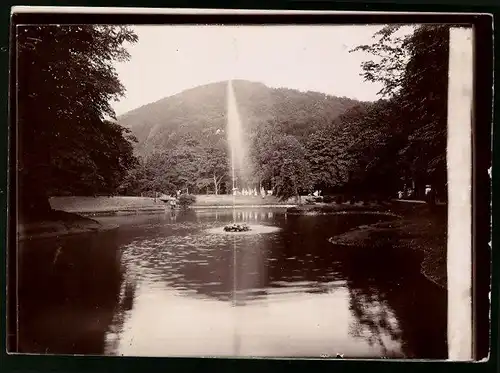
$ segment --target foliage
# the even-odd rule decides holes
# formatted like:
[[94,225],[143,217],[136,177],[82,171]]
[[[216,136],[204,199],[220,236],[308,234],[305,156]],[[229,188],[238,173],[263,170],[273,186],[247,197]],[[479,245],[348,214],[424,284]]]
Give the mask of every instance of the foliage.
[[[144,157],[176,147],[185,136],[191,136],[200,143],[204,142],[206,133],[217,133],[225,139],[227,100],[227,82],[219,82],[200,86],[184,91],[178,94],[138,108],[119,117],[119,123],[131,130],[138,140],[136,147],[137,154]],[[315,92],[301,92],[297,90],[280,88],[269,88],[263,84],[240,80],[235,80],[233,86],[243,127],[248,131],[245,135],[249,136],[273,118],[282,132],[293,135],[302,140],[315,131],[317,127],[329,124],[332,120],[360,102],[355,100],[327,95]]]
[[326,203],[330,203],[335,202],[335,198],[333,196],[327,195],[323,197],[323,202]]
[[66,193],[79,194],[109,193],[113,192],[128,169],[136,164],[131,150],[134,139],[129,130],[113,122],[114,114],[110,102],[122,96],[124,91],[113,66],[114,61],[124,61],[129,58],[124,43],[134,43],[138,37],[126,27],[79,25],[75,26],[26,26],[17,28],[18,48],[18,80],[17,85],[19,164],[18,170],[21,207],[24,211],[48,207],[47,196]]
[[283,199],[287,199],[294,196],[299,197],[300,193],[308,190],[313,187],[312,180],[308,162],[305,158],[306,152],[305,148],[295,137],[288,135],[278,138],[274,144],[266,149],[262,155],[260,167],[263,177],[270,177],[276,195]]
[[402,160],[408,174],[413,178],[422,183],[431,183],[443,187],[446,183],[446,150],[447,126],[448,62],[449,26],[423,26],[418,28],[408,44],[408,48],[412,57],[407,66],[401,101],[405,103],[403,107],[403,116],[408,118],[408,142],[401,152]]
[[345,172],[348,166],[346,159],[342,153],[347,149],[340,144],[342,140],[336,137],[337,131],[331,131],[324,130],[316,132],[310,136],[306,144],[307,153],[306,157],[308,161],[312,179],[312,183],[318,188],[324,190],[328,190],[345,181]]
[[[233,82],[239,110],[249,147],[248,165],[251,170],[247,183],[270,189],[280,198],[285,199],[317,189],[333,195],[345,194],[362,198],[389,198],[404,187],[415,185],[418,191],[427,183],[431,183],[437,188],[446,189],[446,118],[448,39],[448,27],[431,25],[410,27],[411,32],[404,34],[403,26],[385,26],[375,34],[373,43],[356,47],[352,51],[362,51],[372,56],[362,64],[364,80],[382,83],[383,87],[379,94],[386,98],[370,103],[363,103],[313,92],[300,92],[288,89],[270,89],[261,84],[242,81]],[[138,109],[120,118],[139,139],[137,152],[147,154],[145,167],[131,173],[134,178],[147,177],[142,188],[156,188],[162,191],[185,188],[193,192],[212,190],[216,194],[231,191],[231,181],[225,130],[226,123],[225,114],[226,107],[225,82],[195,88],[177,95]],[[159,152],[153,149],[169,149]]]
[[370,44],[361,45],[354,48],[349,52],[364,52],[371,55],[372,59],[363,62],[361,65],[363,71],[362,75],[365,80],[371,82],[380,82],[383,86],[379,93],[385,98],[392,98],[400,92],[405,78],[405,71],[409,56],[408,44],[411,37],[411,33],[398,33],[405,27],[401,24],[395,24],[391,25],[387,25],[373,35],[374,42]]
[[187,194],[181,194],[179,197],[179,204],[181,207],[182,208],[186,208],[195,203],[196,201],[196,197],[195,195]]
[[[388,119],[392,120],[390,136],[383,140],[385,144],[377,154],[374,164],[379,164],[377,177],[386,177],[391,174],[396,175],[401,179],[400,186],[413,183],[417,190],[417,196],[422,196],[423,186],[427,183],[431,183],[440,191],[441,196],[445,196],[446,170],[447,98],[449,25],[421,25],[415,27],[413,32],[403,37],[395,37],[396,33],[403,26],[385,26],[377,35],[380,39],[371,45],[360,46],[354,49],[370,53],[375,58],[363,64],[365,80],[384,83],[384,89],[380,92],[391,98],[386,104],[386,110],[392,114]],[[371,182],[373,177],[366,177],[366,183]],[[379,135],[383,137],[382,130]]]
[[201,150],[200,149],[201,155],[200,175],[198,176],[197,185],[198,187],[203,186],[207,187],[212,185],[215,195],[219,194],[221,187],[229,172],[228,151],[228,147],[227,142],[224,137],[225,133],[221,131],[217,132],[207,131],[204,138]]
[[121,187],[122,193],[131,195],[144,193],[148,191],[156,191],[168,194],[172,194],[179,190],[187,190],[195,192],[212,188],[215,194],[220,193],[223,182],[228,175],[228,168],[227,151],[225,147],[225,143],[222,138],[212,139],[207,136],[201,144],[193,140],[186,140],[168,151],[153,154],[145,159],[137,168],[130,171]]

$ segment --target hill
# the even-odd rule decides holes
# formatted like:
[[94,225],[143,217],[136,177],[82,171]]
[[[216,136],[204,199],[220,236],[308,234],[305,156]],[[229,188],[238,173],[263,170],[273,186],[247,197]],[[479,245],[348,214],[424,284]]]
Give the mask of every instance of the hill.
[[[226,130],[226,93],[227,81],[223,81],[196,87],[135,109],[118,117],[118,122],[131,130],[138,140],[135,150],[138,155],[145,156],[171,148],[188,138],[202,138],[207,131]],[[281,88],[270,88],[261,83],[237,80],[233,84],[240,114],[244,127],[249,131],[253,131],[262,124],[272,121],[283,128],[283,132],[300,137],[306,136],[319,126],[331,124],[334,119],[359,103],[358,101],[346,98],[341,98],[316,92],[302,92],[297,90]]]

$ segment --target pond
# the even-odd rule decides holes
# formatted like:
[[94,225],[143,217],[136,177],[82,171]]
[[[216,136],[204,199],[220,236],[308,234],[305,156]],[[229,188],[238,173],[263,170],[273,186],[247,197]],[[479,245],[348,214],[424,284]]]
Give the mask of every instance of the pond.
[[[18,283],[19,309],[18,350],[22,352],[58,354],[95,354],[141,356],[239,356],[278,357],[336,357],[339,353],[345,358],[446,358],[446,292],[420,275],[420,257],[411,250],[398,250],[388,247],[375,250],[338,247],[328,242],[328,238],[360,225],[369,224],[388,218],[372,215],[285,216],[283,209],[220,209],[100,218],[101,223],[120,225],[117,230],[69,237],[23,242],[19,249]],[[262,228],[253,234],[221,233],[222,227],[233,220]]]

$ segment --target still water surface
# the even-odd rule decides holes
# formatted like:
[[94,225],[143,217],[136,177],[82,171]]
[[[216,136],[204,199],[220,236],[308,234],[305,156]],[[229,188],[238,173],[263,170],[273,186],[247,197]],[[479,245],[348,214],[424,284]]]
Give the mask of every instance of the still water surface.
[[[287,216],[279,209],[237,210],[235,218],[232,210],[211,210],[100,218],[103,223],[121,225],[117,230],[86,235],[26,242],[21,245],[19,259],[19,352],[153,356],[246,356],[313,357],[342,355],[355,358],[446,358],[446,293],[420,275],[420,259],[412,252],[388,248],[373,250],[336,247],[326,239],[360,225],[373,223],[385,218],[369,215]],[[217,229],[234,220],[269,227],[261,234],[222,234]]]

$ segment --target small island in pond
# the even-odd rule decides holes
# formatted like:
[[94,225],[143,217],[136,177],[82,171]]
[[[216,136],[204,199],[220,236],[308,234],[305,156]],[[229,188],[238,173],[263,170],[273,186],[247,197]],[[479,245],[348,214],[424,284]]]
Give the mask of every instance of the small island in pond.
[[245,224],[241,224],[233,223],[234,224],[227,225],[224,227],[224,231],[229,232],[246,232],[251,230],[249,226]]

